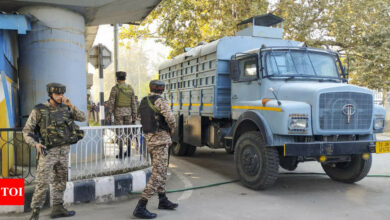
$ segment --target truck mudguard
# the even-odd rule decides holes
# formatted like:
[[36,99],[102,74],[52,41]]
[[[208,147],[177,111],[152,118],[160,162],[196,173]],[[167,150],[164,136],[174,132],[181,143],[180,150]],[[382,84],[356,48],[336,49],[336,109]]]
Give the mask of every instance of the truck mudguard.
[[256,126],[256,129],[260,130],[265,136],[265,140],[267,144],[267,146],[271,146],[273,142],[273,136],[271,131],[264,117],[260,114],[258,112],[249,110],[241,114],[237,121],[236,120],[235,126],[233,130],[233,146],[234,146],[240,135],[247,131],[253,130],[254,129],[249,126],[249,128],[247,122]]

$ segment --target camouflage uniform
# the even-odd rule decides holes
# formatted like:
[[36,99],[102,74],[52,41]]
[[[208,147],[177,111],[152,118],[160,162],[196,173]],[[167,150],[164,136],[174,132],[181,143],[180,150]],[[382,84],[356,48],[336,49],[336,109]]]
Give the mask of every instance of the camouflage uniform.
[[[142,193],[142,198],[147,199],[151,198],[155,192],[161,193],[165,193],[165,185],[167,173],[168,161],[168,148],[172,143],[170,134],[166,131],[160,131],[158,132],[145,134],[145,140],[147,148],[152,160],[152,173],[146,186]],[[176,126],[175,118],[172,112],[168,102],[162,98],[158,98],[154,104],[156,108],[164,117],[170,129],[173,130]],[[149,94],[152,95],[158,95],[160,94],[154,93]]]
[[114,112],[114,124],[117,125],[127,125],[131,124],[131,122],[136,120],[137,114],[137,110],[135,97],[134,92],[131,98],[131,106],[129,107],[119,107],[115,106],[116,104],[116,99],[120,91],[119,90],[115,85],[111,90],[110,95],[108,102],[108,106],[107,110],[110,112]]
[[[58,205],[63,204],[63,195],[66,188],[66,184],[68,173],[68,157],[70,146],[65,144],[64,146],[54,147],[49,149],[46,156],[39,156],[38,166],[35,180],[37,184],[36,185],[31,204],[31,208],[42,208],[45,201],[46,192],[48,190],[50,173],[52,172],[52,186],[53,192],[51,193],[52,197],[53,205]],[[40,111],[34,108],[31,113],[22,131],[25,142],[31,146],[35,146],[37,143],[33,136],[36,125],[40,122],[41,118]],[[80,110],[75,107],[75,110],[70,110],[72,119],[79,121],[85,121],[85,114]],[[51,108],[53,108],[49,102],[46,102],[45,105]]]
[[[116,106],[118,99],[120,91],[116,84],[111,90],[109,99],[107,103],[108,112],[114,112],[114,125],[131,125],[132,121],[136,121],[137,114],[137,110],[135,97],[133,89],[131,87],[132,93],[130,104],[131,102],[130,107],[122,107]],[[124,156],[130,156],[131,144],[129,140],[125,140],[120,137],[128,136],[124,134],[130,132],[126,130],[116,129],[117,141],[119,148],[119,153],[116,158],[122,158],[123,154],[123,145],[126,141],[127,151]],[[127,85],[125,82],[118,82],[118,84]]]

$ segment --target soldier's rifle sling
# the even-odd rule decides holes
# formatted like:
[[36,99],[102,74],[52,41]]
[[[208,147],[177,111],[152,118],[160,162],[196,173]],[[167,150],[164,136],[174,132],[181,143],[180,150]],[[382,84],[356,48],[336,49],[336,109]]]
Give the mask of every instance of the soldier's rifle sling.
[[161,115],[161,114],[153,104],[150,100],[149,97],[150,96],[145,97],[147,98],[147,101],[150,108],[157,114]]

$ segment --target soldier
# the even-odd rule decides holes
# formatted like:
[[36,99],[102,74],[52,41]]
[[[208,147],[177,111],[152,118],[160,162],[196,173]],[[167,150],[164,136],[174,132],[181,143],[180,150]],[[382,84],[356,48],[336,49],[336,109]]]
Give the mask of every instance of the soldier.
[[69,99],[64,96],[66,89],[64,85],[57,83],[49,83],[46,87],[50,99],[44,104],[38,104],[32,111],[22,131],[26,143],[36,148],[38,157],[38,165],[36,173],[36,185],[31,204],[31,207],[33,211],[30,219],[34,220],[39,219],[39,212],[45,201],[46,193],[48,189],[50,173],[52,173],[52,189],[53,207],[51,215],[52,218],[75,216],[75,211],[69,211],[63,207],[63,197],[66,186],[68,171],[68,156],[70,149],[70,145],[80,140],[77,134],[76,135],[74,120],[81,121],[85,121],[85,114],[73,105]]
[[134,216],[147,219],[154,218],[158,215],[151,213],[146,209],[147,201],[152,197],[155,192],[158,192],[159,200],[158,208],[163,209],[172,210],[178,207],[178,203],[173,203],[166,198],[165,188],[165,184],[167,176],[168,156],[168,148],[172,143],[171,136],[176,126],[175,118],[167,101],[161,97],[165,87],[164,82],[157,80],[152,80],[149,85],[151,93],[147,97],[143,98],[140,104],[139,110],[141,114],[141,122],[145,136],[146,145],[152,161],[152,173],[139,201],[133,213]]
[[[134,124],[136,120],[137,114],[135,95],[133,89],[130,85],[125,83],[126,76],[126,72],[120,71],[116,72],[117,84],[111,89],[110,96],[108,102],[108,111],[114,112],[114,125],[127,125]],[[130,156],[130,141],[127,140],[127,152],[123,153],[123,141],[118,140],[119,148],[119,153],[116,157],[122,159],[122,156]],[[117,129],[117,136],[121,135],[120,134],[119,129]]]

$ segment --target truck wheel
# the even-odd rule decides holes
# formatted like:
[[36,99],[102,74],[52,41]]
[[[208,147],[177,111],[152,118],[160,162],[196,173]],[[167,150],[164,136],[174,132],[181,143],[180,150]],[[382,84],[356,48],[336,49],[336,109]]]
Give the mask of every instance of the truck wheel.
[[321,164],[326,174],[332,179],[336,181],[347,183],[353,183],[359,181],[365,177],[366,177],[371,167],[372,161],[372,159],[371,154],[368,160],[364,160],[361,155],[352,155],[351,157],[351,161],[349,162],[344,162],[329,164]]
[[172,154],[176,156],[184,156],[186,153],[187,149],[187,145],[183,143],[178,143],[174,142],[172,146]]
[[293,171],[297,168],[298,164],[297,157],[283,157],[283,156],[279,158],[279,165],[283,168],[289,171]]
[[196,146],[188,145],[187,146],[187,150],[185,154],[187,156],[193,156],[193,155],[195,152],[197,148]]
[[276,180],[278,176],[279,161],[279,157],[278,152],[276,148],[266,147],[265,141],[261,133],[256,131],[252,131],[243,134],[239,138],[236,144],[235,152],[234,157],[237,171],[240,177],[241,182],[246,186],[253,189],[257,190],[261,190],[271,186]]

